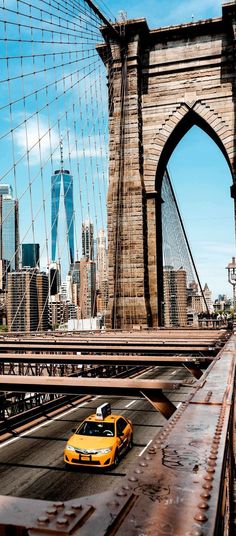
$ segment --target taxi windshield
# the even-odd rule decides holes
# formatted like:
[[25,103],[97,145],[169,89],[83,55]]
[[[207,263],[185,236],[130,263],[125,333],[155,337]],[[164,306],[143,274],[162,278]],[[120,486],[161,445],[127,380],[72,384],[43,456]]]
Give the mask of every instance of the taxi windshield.
[[76,434],[80,435],[91,436],[93,436],[114,437],[114,423],[100,422],[85,421],[81,426],[76,432]]

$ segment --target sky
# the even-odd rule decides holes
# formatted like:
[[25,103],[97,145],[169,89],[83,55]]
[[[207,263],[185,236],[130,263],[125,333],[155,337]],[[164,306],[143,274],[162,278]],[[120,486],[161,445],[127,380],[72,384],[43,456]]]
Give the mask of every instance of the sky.
[[[61,135],[63,140],[65,167],[70,170],[74,178],[74,204],[76,227],[75,248],[81,256],[81,222],[88,217],[94,221],[96,235],[99,229],[106,226],[106,202],[108,149],[107,86],[105,69],[94,47],[101,39],[98,29],[94,27],[94,36],[86,26],[86,15],[83,15],[82,44],[75,46],[75,34],[81,30],[81,20],[71,12],[69,25],[52,10],[48,23],[42,22],[43,31],[37,30],[40,25],[39,18],[44,16],[37,9],[46,5],[42,0],[25,1],[5,0],[5,11],[0,10],[1,19],[8,20],[8,24],[0,22],[0,135],[0,182],[12,184],[15,196],[19,199],[21,242],[41,242],[41,267],[45,268],[50,260],[50,199],[51,175],[59,165],[60,156],[59,145]],[[215,297],[220,293],[233,294],[228,284],[225,268],[235,251],[233,206],[229,191],[232,180],[225,159],[211,139],[195,126],[181,141],[171,156],[168,167],[202,285],[207,282]],[[145,0],[129,0],[128,4],[119,0],[97,0],[97,4],[110,19],[120,18],[120,11],[125,11],[128,18],[146,18],[150,28],[221,16],[221,2],[214,0]],[[66,240],[60,242],[61,257],[68,255]],[[59,236],[66,236],[65,219],[62,214]],[[61,5],[69,5],[71,10],[76,3],[61,0]],[[4,106],[8,102],[14,102],[11,106]],[[70,34],[68,43],[66,34]],[[22,13],[14,14],[14,10]]]

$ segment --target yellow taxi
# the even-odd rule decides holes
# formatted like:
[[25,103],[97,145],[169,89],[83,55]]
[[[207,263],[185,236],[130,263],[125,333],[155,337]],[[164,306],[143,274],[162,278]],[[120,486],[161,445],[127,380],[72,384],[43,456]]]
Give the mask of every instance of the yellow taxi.
[[120,415],[111,414],[110,404],[107,403],[97,408],[96,413],[86,418],[78,428],[79,429],[71,430],[75,433],[69,438],[64,451],[64,460],[66,464],[77,466],[93,466],[102,467],[117,466],[122,455],[128,450],[132,448],[133,442],[133,429],[131,421]]

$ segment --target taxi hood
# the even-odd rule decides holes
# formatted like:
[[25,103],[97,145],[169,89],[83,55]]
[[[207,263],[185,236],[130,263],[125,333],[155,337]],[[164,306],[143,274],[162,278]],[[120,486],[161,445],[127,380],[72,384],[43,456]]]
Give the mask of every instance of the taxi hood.
[[67,445],[73,446],[74,448],[93,449],[99,449],[111,447],[115,444],[117,438],[113,437],[91,436],[81,435],[77,434],[73,434],[70,438],[67,443]]

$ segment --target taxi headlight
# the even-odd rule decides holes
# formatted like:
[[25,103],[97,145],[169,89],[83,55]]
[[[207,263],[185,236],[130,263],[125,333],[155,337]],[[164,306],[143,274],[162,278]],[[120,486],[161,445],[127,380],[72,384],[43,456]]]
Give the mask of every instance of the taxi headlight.
[[97,453],[98,455],[103,454],[107,454],[112,451],[112,447],[109,448],[99,449],[98,448]]
[[67,444],[66,449],[70,451],[75,451],[75,448],[73,446],[69,445],[68,446]]

